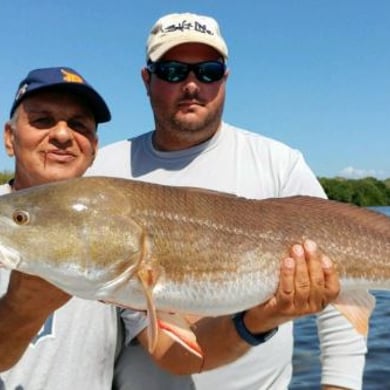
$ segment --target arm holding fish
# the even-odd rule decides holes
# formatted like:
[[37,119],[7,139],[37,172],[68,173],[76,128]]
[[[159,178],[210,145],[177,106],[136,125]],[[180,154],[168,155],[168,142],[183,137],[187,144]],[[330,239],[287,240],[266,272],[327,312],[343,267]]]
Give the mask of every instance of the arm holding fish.
[[336,383],[346,389],[361,389],[363,385],[363,377],[365,360],[364,357],[367,352],[367,345],[365,337],[357,332],[348,320],[344,317],[330,304],[317,318],[317,323],[321,349],[322,375],[322,389],[330,390],[340,388],[334,387],[330,383]]
[[0,299],[0,371],[5,371],[12,367],[21,357],[28,346],[31,340],[38,332],[50,314],[69,300],[70,296],[42,279],[12,270],[7,292]]
[[[366,340],[360,335],[356,331],[351,324],[333,305],[328,305],[326,309],[317,314],[317,322],[321,351],[322,379],[321,377],[322,390],[349,389],[361,389],[365,360],[365,355],[367,351]],[[282,196],[288,196],[300,194],[320,197],[325,198],[327,197],[319,182],[314,174],[305,162],[303,156],[300,154],[291,171],[288,175],[288,179],[284,184]]]
[[[311,241],[306,241],[304,245],[306,254],[310,254],[307,258],[309,261],[307,269],[310,275],[311,283],[318,286],[310,291],[306,285],[306,279],[299,277],[300,273],[304,276],[305,270],[302,254],[300,246],[294,246],[291,251],[295,251],[296,255],[289,258],[285,259],[285,266],[281,270],[281,283],[277,294],[266,303],[262,305],[265,311],[271,311],[267,314],[261,313],[264,318],[269,318],[275,326],[283,320],[283,311],[277,307],[285,307],[286,312],[284,317],[285,321],[292,320],[300,315],[296,312],[300,307],[302,311],[301,315],[310,314],[311,310],[314,312],[335,300],[340,290],[340,285],[333,268],[332,263],[326,255],[321,255],[317,248],[315,243]],[[344,366],[348,364],[343,354],[344,348],[340,348],[336,343],[335,349],[339,348],[340,358],[335,361],[331,365],[328,358],[328,367],[330,364],[330,373],[336,364],[342,372]],[[337,321],[343,320],[337,313],[333,310],[331,304],[326,311],[330,312],[330,317],[335,317],[329,321],[336,321],[333,325],[340,331]],[[247,313],[246,318],[247,327],[251,330],[251,322],[256,323],[256,312],[252,310]],[[329,385],[324,380],[321,389],[326,390],[348,389],[351,387],[344,387]],[[290,264],[294,258],[296,262],[296,273],[295,282],[291,279]],[[324,274],[323,280],[319,268],[313,265],[313,259],[322,263]],[[363,370],[364,360],[359,359],[355,362],[360,365],[355,368]],[[358,343],[356,351],[360,349],[361,353],[361,345]],[[336,377],[335,383],[340,383],[340,379]],[[348,338],[349,328],[344,336]],[[282,313],[282,318],[277,317]],[[294,283],[298,284],[294,289]],[[257,322],[261,321],[259,316]],[[322,369],[326,371],[326,366]],[[357,389],[361,387],[352,387]],[[344,334],[339,337],[343,338]],[[329,332],[329,324],[327,327]]]
[[[250,332],[256,334],[266,332],[294,318],[319,311],[337,296],[339,291],[339,284],[336,272],[330,260],[319,253],[314,243],[310,242],[305,242],[304,246],[294,245],[291,251],[290,256],[282,261],[279,287],[275,295],[266,303],[255,307],[247,311],[243,318],[244,323]],[[163,368],[176,374],[190,374],[212,369],[232,362],[247,352],[251,346],[239,336],[232,320],[232,316],[224,316],[215,318],[203,318],[194,324],[192,328],[204,353],[204,360],[200,359],[184,350],[181,345],[175,343],[160,330],[157,347],[153,354],[154,359]],[[143,330],[138,336],[138,339],[147,350],[148,346],[147,330]]]

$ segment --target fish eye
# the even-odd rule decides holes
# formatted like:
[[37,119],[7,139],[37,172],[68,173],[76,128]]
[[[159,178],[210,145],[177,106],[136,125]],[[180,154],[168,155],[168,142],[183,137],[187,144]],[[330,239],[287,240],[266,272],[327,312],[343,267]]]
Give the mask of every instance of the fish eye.
[[27,224],[30,220],[30,216],[29,216],[28,212],[21,210],[16,210],[13,214],[13,219],[15,223],[19,225],[23,225]]

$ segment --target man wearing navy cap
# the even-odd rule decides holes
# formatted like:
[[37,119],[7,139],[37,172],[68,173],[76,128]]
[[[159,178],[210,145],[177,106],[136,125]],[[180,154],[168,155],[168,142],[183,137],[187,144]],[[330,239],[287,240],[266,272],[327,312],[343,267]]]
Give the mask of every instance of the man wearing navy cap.
[[37,92],[41,92],[47,90],[51,90],[72,92],[80,98],[84,99],[85,103],[90,109],[98,123],[108,122],[111,118],[111,114],[107,105],[103,99],[83,77],[73,69],[65,67],[55,67],[49,68],[36,69],[29,72],[26,78],[20,82],[10,113],[11,118],[17,106],[27,97],[31,96]]
[[15,177],[11,184],[14,190],[55,180],[81,176],[93,161],[95,156],[98,143],[97,132],[97,124],[109,121],[111,117],[109,109],[103,99],[83,77],[74,70],[64,67],[50,68],[37,69],[28,73],[27,77],[20,82],[10,113],[10,120],[5,126],[5,144],[7,152],[10,156],[15,157]]
[[[111,389],[117,337],[117,315],[114,307],[69,296],[41,279],[0,268],[0,389],[51,390],[71,389],[76,390],[92,389],[105,390]],[[0,186],[0,195],[52,181],[81,176],[92,163],[98,146],[97,125],[110,120],[110,111],[104,100],[80,74],[66,66],[32,70],[20,84],[10,111],[10,119],[4,126],[4,140],[8,155],[15,158],[15,178],[8,183]]]

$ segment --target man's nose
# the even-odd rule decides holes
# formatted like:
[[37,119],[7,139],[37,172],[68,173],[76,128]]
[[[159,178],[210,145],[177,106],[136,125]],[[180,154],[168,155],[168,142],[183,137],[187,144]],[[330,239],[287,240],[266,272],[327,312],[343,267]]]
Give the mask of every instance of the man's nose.
[[58,142],[65,143],[69,141],[73,137],[73,133],[71,129],[69,127],[66,121],[58,121],[54,127],[50,130],[50,136],[52,139],[56,139]]
[[183,89],[183,91],[187,93],[188,94],[193,94],[199,90],[199,82],[196,77],[193,71],[191,71],[184,82]]

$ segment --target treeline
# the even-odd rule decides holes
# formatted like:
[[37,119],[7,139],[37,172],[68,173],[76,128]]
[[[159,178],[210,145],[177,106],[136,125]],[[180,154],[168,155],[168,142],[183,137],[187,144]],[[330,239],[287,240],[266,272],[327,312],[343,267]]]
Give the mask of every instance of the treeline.
[[331,199],[355,204],[359,206],[390,206],[390,178],[382,181],[372,177],[367,177],[362,179],[329,178],[319,178],[320,182],[328,196]]
[[7,171],[2,171],[4,172],[0,172],[0,184],[3,184],[10,180],[13,176],[13,172]]
[[[320,177],[319,180],[330,200],[331,199],[354,204],[365,207],[370,206],[390,206],[390,178],[382,181],[372,177],[360,179],[328,178]],[[5,171],[0,173],[0,184],[7,182],[13,176],[13,172]]]

